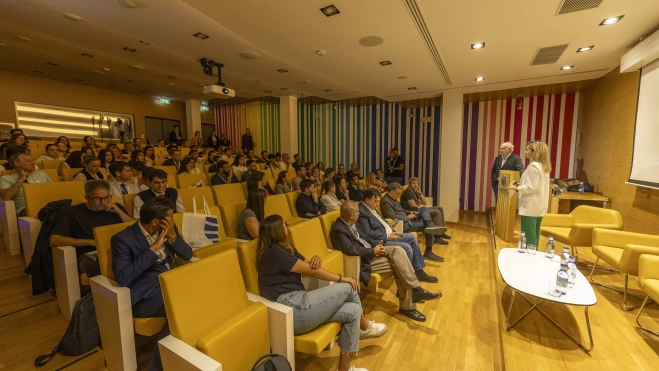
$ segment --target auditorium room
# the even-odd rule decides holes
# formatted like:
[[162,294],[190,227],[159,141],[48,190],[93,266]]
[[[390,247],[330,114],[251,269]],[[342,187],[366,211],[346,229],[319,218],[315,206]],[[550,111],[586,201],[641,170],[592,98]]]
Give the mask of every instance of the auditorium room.
[[253,0],[0,0],[0,371],[442,371],[659,370],[659,0],[295,0],[275,1]]

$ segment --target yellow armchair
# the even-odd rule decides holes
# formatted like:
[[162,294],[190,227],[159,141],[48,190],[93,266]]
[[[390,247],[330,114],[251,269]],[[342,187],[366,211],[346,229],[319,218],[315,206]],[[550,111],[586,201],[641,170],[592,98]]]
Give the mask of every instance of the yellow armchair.
[[[592,245],[593,253],[598,257],[589,276],[592,283],[623,293],[623,308],[628,311],[639,307],[640,306],[627,307],[627,295],[641,297],[628,293],[628,275],[638,275],[639,269],[639,259],[642,254],[649,254],[659,256],[659,236],[596,228],[593,230]],[[600,259],[604,260],[618,271],[624,274],[625,281],[624,290],[597,282],[593,281],[593,275],[598,263]]]
[[655,302],[659,302],[659,256],[653,255],[644,255],[639,258],[639,285],[647,295],[636,317],[636,321],[640,329],[655,335],[659,337],[659,332],[647,328],[640,324],[639,319],[642,312],[649,300],[654,300]]

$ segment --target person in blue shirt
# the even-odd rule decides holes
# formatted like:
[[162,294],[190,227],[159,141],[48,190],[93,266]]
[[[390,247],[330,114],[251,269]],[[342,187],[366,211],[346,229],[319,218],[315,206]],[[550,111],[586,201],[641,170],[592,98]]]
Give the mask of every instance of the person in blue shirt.
[[319,202],[319,196],[314,190],[313,185],[313,181],[309,179],[305,179],[300,182],[300,190],[301,192],[296,201],[296,209],[300,218],[312,218],[326,213],[327,211],[326,206],[321,202]]
[[222,160],[217,163],[217,167],[218,171],[211,179],[211,185],[219,185],[224,184],[239,183],[238,179],[233,173],[232,166],[226,161]]

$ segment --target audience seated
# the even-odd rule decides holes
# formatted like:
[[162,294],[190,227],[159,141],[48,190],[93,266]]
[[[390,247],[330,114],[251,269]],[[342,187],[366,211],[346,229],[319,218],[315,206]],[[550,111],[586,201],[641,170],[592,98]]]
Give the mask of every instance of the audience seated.
[[58,149],[56,144],[49,144],[45,146],[46,152],[46,154],[40,155],[37,159],[37,164],[40,169],[44,169],[42,160],[59,160],[59,149]]
[[[91,136],[84,136],[83,138],[83,142],[84,144],[92,149],[94,155],[98,155],[98,149],[100,148],[97,144],[96,146],[95,139]],[[67,142],[68,144],[68,140],[67,138]]]
[[382,192],[386,192],[386,189],[387,183],[384,178],[384,173],[382,169],[376,169],[375,173],[376,177],[376,180],[380,183],[381,191]]
[[12,164],[16,172],[11,174],[0,177],[0,194],[4,200],[11,200],[15,202],[16,216],[25,216],[26,212],[25,201],[22,186],[25,183],[48,183],[52,181],[45,172],[35,171],[35,166],[32,156],[26,153],[18,153],[12,155],[9,159],[8,163]]
[[323,194],[320,199],[325,206],[328,212],[339,210],[340,206],[343,201],[338,199],[336,195],[336,186],[334,182],[330,179],[324,182],[322,188],[323,186]]
[[131,141],[126,141],[124,144],[124,148],[121,152],[122,154],[131,155],[134,150],[133,142]]
[[334,174],[333,178],[336,182],[337,179],[343,179],[347,181],[349,180],[345,171],[345,165],[343,164],[339,164],[337,168],[337,172]]
[[221,160],[217,163],[217,173],[211,177],[211,185],[218,185],[235,183],[239,183],[238,178],[233,174],[233,170],[231,165],[227,161]]
[[[259,229],[257,259],[260,293],[267,299],[293,308],[294,330],[295,335],[306,333],[322,324],[330,322],[341,322],[342,326],[338,340],[340,351],[338,371],[367,371],[350,365],[350,353],[359,352],[359,340],[382,336],[386,331],[386,325],[369,321],[364,318],[356,283],[353,279],[322,269],[322,262],[318,256],[307,259],[287,242],[288,229],[280,215],[271,215],[263,220]],[[301,274],[338,283],[307,292],[301,281]]]
[[289,154],[285,153],[281,155],[281,160],[279,163],[279,169],[286,170],[287,170],[292,167],[290,163],[290,159]]
[[24,134],[22,129],[18,128],[15,128],[10,130],[10,138],[4,140],[1,142],[5,142],[0,146],[0,157],[3,159],[7,159],[12,156],[8,155],[5,155],[5,151],[7,147],[15,145],[10,143],[10,139],[16,135],[22,135]]
[[256,160],[257,163],[261,163],[265,164],[269,162],[269,156],[268,151],[264,151],[266,150],[262,151],[260,157],[259,156]]
[[[314,185],[312,180],[308,179],[305,179],[300,182],[300,194],[296,201],[296,210],[300,218],[310,218],[325,214],[327,210],[324,204],[319,201],[319,196],[314,190]],[[302,170],[304,167],[300,167]]]
[[[21,153],[25,154],[29,154],[29,153],[28,149],[24,147],[14,146],[10,146],[5,148],[4,153],[7,157],[8,160],[14,155],[17,154]],[[0,170],[15,170],[12,162],[8,161],[8,162],[2,165],[0,165],[1,169]]]
[[199,174],[201,173],[200,169],[196,167],[196,164],[193,158],[189,157],[186,157],[181,161],[180,166],[177,171],[177,174]]
[[301,160],[301,156],[298,154],[293,155],[294,161],[291,165],[292,168],[297,172],[301,166],[306,166]]
[[116,161],[111,164],[109,174],[113,175],[113,180],[109,183],[112,195],[117,197],[118,203],[124,206],[123,199],[123,195],[128,194],[136,194],[140,192],[140,188],[133,180],[133,174],[131,166],[127,163],[122,161]]
[[[439,227],[446,227],[444,219],[444,212],[442,206],[425,206],[427,202],[420,188],[419,178],[413,177],[409,179],[409,187],[401,194],[401,206],[405,209],[411,211],[418,211],[421,207],[425,207],[429,212],[434,224]],[[449,243],[443,239],[451,239],[451,237],[445,233],[435,237],[435,242],[445,245]]]
[[65,210],[62,219],[58,220],[53,229],[50,239],[50,247],[56,247],[71,246],[76,248],[76,253],[78,260],[78,270],[92,277],[100,274],[100,268],[97,260],[93,230],[94,228],[133,220],[122,206],[113,203],[109,184],[102,180],[90,180],[85,183],[85,203],[72,206]]
[[348,182],[349,181],[351,181],[353,175],[357,175],[359,179],[363,179],[363,176],[360,169],[359,170],[359,166],[356,162],[352,162],[350,165],[350,169],[346,174]]
[[[70,153],[63,162],[59,165],[58,170],[66,169],[70,169],[83,168],[82,157],[83,153],[77,150]],[[61,176],[61,171],[60,174]]]
[[243,173],[240,182],[244,182],[248,181],[254,172],[257,171],[257,165],[256,161],[249,159],[251,160],[247,160],[246,165],[247,169],[248,170]]
[[348,177],[350,184],[348,188],[349,196],[350,200],[357,201],[362,201],[363,195],[364,186],[361,182],[357,174],[353,173]]
[[160,197],[168,198],[175,205],[174,212],[185,212],[185,208],[181,197],[175,188],[168,188],[168,176],[165,170],[148,168],[153,170],[150,170],[147,175],[150,188],[139,193],[134,198],[133,215],[135,219],[139,218],[141,207],[149,198]]
[[258,238],[259,226],[265,217],[265,213],[264,209],[267,198],[267,195],[264,189],[260,188],[255,188],[248,191],[246,207],[240,214],[237,226],[237,238],[244,240],[252,240]]
[[[340,177],[336,178],[335,176],[334,182],[336,187],[336,197],[341,201],[351,200],[348,188],[348,183],[344,178]],[[361,201],[359,200],[353,200],[356,201]]]
[[403,223],[403,232],[425,232],[426,250],[424,254],[424,258],[429,260],[443,262],[443,258],[433,253],[432,250],[434,239],[434,235],[441,235],[446,232],[446,227],[439,227],[434,224],[429,212],[425,207],[421,207],[417,212],[410,211],[406,211],[397,200],[398,200],[402,192],[401,184],[394,182],[387,185],[388,193],[381,199],[380,204],[381,211],[384,217],[404,222]]
[[[176,256],[188,262],[192,257],[192,249],[179,234],[172,217],[176,206],[169,198],[153,197],[145,202],[139,211],[139,219],[133,226],[129,227],[113,236],[111,240],[112,260],[112,269],[118,284],[125,287],[130,287],[133,318],[166,317],[165,308],[158,278],[159,274],[172,268],[172,260]],[[157,344],[149,366],[149,370],[163,370]],[[169,327],[166,323],[158,335],[159,340],[170,334]]]
[[162,163],[162,166],[175,166],[178,171],[181,166],[181,161],[182,159],[180,150],[176,149],[172,149],[171,151],[168,151],[170,158],[169,158]]
[[313,180],[314,188],[318,187],[322,187],[322,182],[320,173],[320,169],[311,165],[308,166],[312,166],[311,167],[308,173],[309,173],[309,179]]
[[267,170],[272,170],[279,169],[279,165],[276,159],[276,158],[275,154],[269,154],[268,157],[268,161],[264,168]]
[[98,156],[101,162],[101,167],[105,168],[108,174],[112,174],[109,168],[111,163],[115,160],[114,156],[110,150],[106,149],[101,149]]
[[248,193],[251,189],[260,188],[264,189],[268,196],[271,196],[275,194],[275,191],[271,187],[267,179],[265,179],[263,172],[259,171],[254,171],[252,175],[247,182],[247,187]]
[[301,190],[300,188],[300,184],[307,176],[307,170],[305,166],[300,165],[296,169],[295,167],[296,173],[296,177],[292,180],[293,189],[297,191],[297,190]]
[[71,151],[70,147],[67,147],[65,143],[63,142],[57,142],[56,144],[58,148],[60,158],[64,158],[65,159],[70,155]]
[[291,183],[290,175],[288,171],[283,171],[278,174],[277,184],[276,182],[275,190],[276,194],[283,194],[287,193],[292,192],[294,191],[292,186]]
[[73,177],[73,180],[78,181],[84,181],[104,179],[103,173],[99,170],[101,166],[101,162],[99,158],[93,155],[85,155],[83,158],[83,163],[84,169],[82,170]]

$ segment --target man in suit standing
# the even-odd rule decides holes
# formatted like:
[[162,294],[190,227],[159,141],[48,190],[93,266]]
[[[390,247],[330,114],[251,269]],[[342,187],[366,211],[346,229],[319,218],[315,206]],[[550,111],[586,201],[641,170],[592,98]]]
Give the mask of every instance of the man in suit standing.
[[333,224],[330,231],[330,235],[333,246],[347,256],[361,256],[360,279],[366,286],[370,281],[371,272],[383,274],[390,274],[395,273],[395,280],[399,293],[399,313],[419,322],[424,322],[427,318],[416,309],[416,303],[441,298],[441,293],[434,294],[421,287],[405,251],[399,246],[383,246],[381,241],[377,241],[370,238],[357,223],[360,213],[357,202],[347,200],[341,204],[340,216]]
[[251,129],[247,128],[241,139],[241,150],[242,148],[244,154],[247,155],[250,150],[253,150],[255,143],[253,142],[253,138],[251,134]]
[[[116,234],[111,239],[112,261],[112,267],[117,283],[122,286],[130,288],[133,318],[166,317],[165,308],[158,277],[159,274],[173,268],[173,258],[176,256],[188,262],[192,257],[192,249],[183,239],[179,233],[173,220],[174,203],[166,198],[155,197],[146,201],[140,211],[140,218],[135,224]],[[149,366],[149,370],[163,370],[157,344]],[[162,339],[170,333],[168,324],[164,325],[157,338]]]
[[499,150],[500,155],[495,158],[491,171],[491,180],[496,202],[498,199],[498,189],[499,175],[501,170],[516,170],[522,175],[524,171],[524,162],[520,157],[513,153],[514,147],[510,142],[505,142],[500,145]]
[[173,143],[178,145],[181,146],[184,140],[180,132],[180,126],[175,124],[174,129],[170,134],[169,137],[169,144]]

